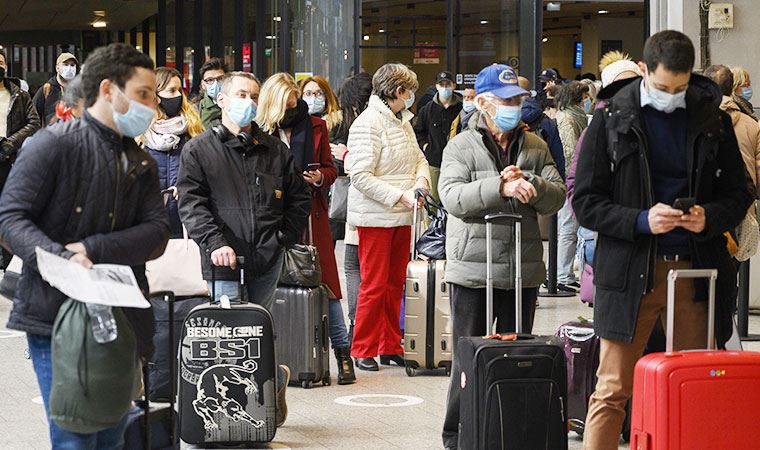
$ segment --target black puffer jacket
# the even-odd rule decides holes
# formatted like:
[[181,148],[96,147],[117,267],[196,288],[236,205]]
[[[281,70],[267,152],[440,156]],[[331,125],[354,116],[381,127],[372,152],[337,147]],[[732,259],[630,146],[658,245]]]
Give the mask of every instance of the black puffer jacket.
[[[204,279],[211,280],[211,253],[224,246],[231,246],[238,256],[245,256],[246,275],[253,277],[269,269],[284,247],[298,242],[306,229],[311,203],[311,194],[300,173],[295,170],[291,151],[279,140],[263,132],[254,124],[248,139],[244,140],[228,131],[221,125],[206,131],[187,142],[182,152],[178,182],[180,216],[191,238],[201,247]],[[217,268],[216,280],[235,280],[239,275],[228,268]]]
[[[640,104],[640,77],[631,81],[614,95],[604,109],[597,109],[584,139],[578,162],[572,206],[581,225],[599,233],[594,260],[595,301],[594,324],[596,333],[603,338],[627,342],[632,341],[642,296],[653,289],[656,258],[656,236],[637,234],[635,230],[639,212],[654,205],[650,169],[650,161]],[[699,269],[716,268],[719,272],[716,296],[717,306],[716,339],[722,347],[732,332],[731,322],[736,296],[736,268],[727,251],[723,232],[734,229],[743,219],[754,198],[754,193],[738,148],[730,117],[719,109],[721,93],[713,82],[699,75],[693,75],[686,95],[688,118],[687,142],[690,150],[689,193],[706,211],[706,228],[701,234],[690,234],[689,242],[693,267]],[[695,283],[695,300],[707,300],[707,281],[698,279]]]
[[[33,102],[38,115],[44,127],[50,124],[54,121],[56,114],[56,107],[63,97],[63,88],[58,80],[56,74],[38,89],[33,98]],[[47,96],[45,94],[47,90]]]
[[2,82],[11,95],[10,107],[7,119],[7,140],[4,141],[4,151],[9,151],[8,156],[14,157],[22,145],[24,140],[36,132],[40,127],[40,120],[29,94],[22,90],[20,87],[18,79],[12,78],[5,78]]
[[[132,139],[123,139],[87,114],[82,119],[54,125],[40,131],[26,147],[14,165],[0,200],[0,236],[25,263],[14,297],[14,305],[7,327],[35,334],[50,335],[58,310],[67,297],[42,279],[37,269],[35,251],[37,246],[68,259],[73,255],[63,247],[68,243],[81,242],[85,245],[88,257],[95,263],[112,263],[132,266],[136,279],[145,293],[148,289],[144,266],[146,261],[163,253],[169,234],[168,220],[159,189],[156,164],[147,152],[142,151]],[[124,309],[135,330],[141,355],[149,355],[152,351],[153,316],[150,309]]]

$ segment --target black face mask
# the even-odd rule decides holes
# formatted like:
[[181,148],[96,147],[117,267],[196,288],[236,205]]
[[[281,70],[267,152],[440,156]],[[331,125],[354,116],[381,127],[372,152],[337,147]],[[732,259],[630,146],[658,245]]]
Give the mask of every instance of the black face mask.
[[160,97],[160,105],[168,117],[171,118],[175,117],[179,115],[181,111],[183,97],[181,95],[176,97],[170,98]]
[[293,124],[294,126],[299,114],[298,107],[295,108],[288,108],[285,112],[283,118],[280,122],[280,127],[284,129],[292,128]]
[[0,79],[4,79],[6,74],[6,69],[4,67],[0,67]]

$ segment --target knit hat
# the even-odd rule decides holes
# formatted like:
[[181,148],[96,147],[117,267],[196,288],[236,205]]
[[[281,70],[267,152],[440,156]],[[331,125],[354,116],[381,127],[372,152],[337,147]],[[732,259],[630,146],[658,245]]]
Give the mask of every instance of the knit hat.
[[604,68],[601,73],[602,83],[603,87],[605,87],[612,83],[622,73],[630,71],[635,73],[639,76],[642,75],[638,65],[633,61],[626,59],[622,59],[611,63]]

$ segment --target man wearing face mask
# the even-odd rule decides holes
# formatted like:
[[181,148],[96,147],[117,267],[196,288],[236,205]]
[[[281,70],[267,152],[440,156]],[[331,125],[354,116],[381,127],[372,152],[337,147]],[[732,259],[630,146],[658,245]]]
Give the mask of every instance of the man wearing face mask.
[[[284,248],[298,242],[305,231],[310,210],[311,196],[301,174],[295,168],[292,153],[284,143],[261,130],[254,120],[260,87],[255,75],[243,72],[232,72],[221,82],[218,100],[222,113],[220,124],[188,141],[182,152],[177,186],[179,193],[179,213],[190,237],[197,242],[202,252],[203,277],[212,280],[212,263],[215,267],[216,300],[226,294],[232,301],[239,301],[239,274],[236,270],[236,256],[245,256],[248,300],[270,310],[283,262]],[[278,378],[277,425],[284,423],[287,412],[285,389],[289,380],[289,371],[282,365]]]
[[[601,341],[597,386],[589,404],[584,436],[584,449],[592,450],[617,449],[627,401],[632,393],[634,367],[643,352],[656,321],[664,321],[667,292],[667,273],[674,269],[717,269],[715,337],[719,348],[723,348],[732,330],[732,316],[735,304],[737,272],[727,250],[724,234],[741,223],[754,197],[729,116],[719,110],[722,94],[714,82],[692,72],[695,56],[693,44],[686,35],[676,31],[663,31],[648,38],[639,67],[645,77],[631,80],[609,99],[605,108],[596,110],[585,136],[578,161],[572,205],[581,226],[598,232],[594,261],[594,328]],[[674,350],[704,348],[707,331],[707,282],[684,282],[676,289]],[[684,209],[674,208],[675,199],[683,199]]]
[[200,69],[201,85],[203,96],[198,106],[202,123],[205,129],[208,130],[221,123],[222,112],[216,99],[221,88],[221,83],[225,76],[229,71],[227,64],[222,59],[214,57],[206,61]]
[[73,80],[79,71],[79,62],[73,54],[66,52],[59,55],[56,62],[56,74],[38,89],[33,99],[35,107],[44,127],[56,121],[56,107],[63,98],[63,93],[69,81]]
[[[11,249],[24,263],[14,298],[14,305],[7,326],[27,333],[29,350],[46,411],[48,411],[52,380],[51,334],[56,316],[67,296],[43,280],[36,265],[35,248],[39,247],[88,268],[94,264],[111,263],[131,266],[138,284],[145,295],[148,291],[144,262],[162,255],[168,238],[169,224],[160,193],[155,161],[135,143],[134,139],[148,128],[155,113],[156,101],[153,63],[148,56],[126,44],[112,44],[91,51],[81,78],[86,110],[82,119],[55,124],[40,130],[20,154],[0,199],[0,233]],[[60,427],[49,417],[51,448],[121,448],[126,421],[126,414],[117,426],[89,434],[73,433]],[[137,338],[134,357],[148,358],[153,350],[153,316],[150,309],[121,308]],[[96,362],[90,359],[90,367]]]
[[450,72],[444,71],[437,74],[436,79],[436,93],[431,101],[418,110],[418,116],[414,128],[418,143],[425,154],[429,164],[431,180],[431,188],[430,192],[437,201],[438,199],[438,180],[440,172],[442,153],[450,137],[452,125],[457,119],[462,109],[462,97],[454,92],[455,85],[453,76]]
[[[460,337],[481,335],[486,318],[486,225],[483,217],[490,213],[513,211],[522,215],[522,276],[523,326],[526,333],[531,333],[538,288],[546,274],[537,214],[548,215],[556,213],[564,204],[566,188],[546,144],[537,135],[525,131],[525,126],[520,119],[522,98],[529,93],[518,86],[518,79],[514,69],[506,65],[494,64],[481,70],[475,82],[477,115],[469,123],[469,127],[450,141],[443,152],[439,190],[442,202],[449,214],[447,223],[446,242],[447,263],[445,277],[450,284],[451,314],[454,344]],[[513,262],[515,252],[511,225],[494,224],[493,246],[494,250],[494,308],[498,334],[515,331]],[[457,449],[459,421],[461,363],[455,348],[445,421],[442,433],[444,448]]]

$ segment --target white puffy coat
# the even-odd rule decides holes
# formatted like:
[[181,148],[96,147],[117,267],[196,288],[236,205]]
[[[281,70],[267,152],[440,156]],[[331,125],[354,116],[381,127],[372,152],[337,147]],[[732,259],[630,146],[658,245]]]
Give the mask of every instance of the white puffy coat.
[[400,120],[378,96],[372,94],[367,108],[355,120],[350,128],[347,146],[351,151],[346,163],[346,171],[351,175],[351,185],[349,189],[347,222],[354,226],[388,228],[412,224],[412,212],[399,202],[403,193],[414,186],[418,178],[425,178],[430,184],[430,177],[428,163],[418,144],[410,121],[414,114],[403,109]]

